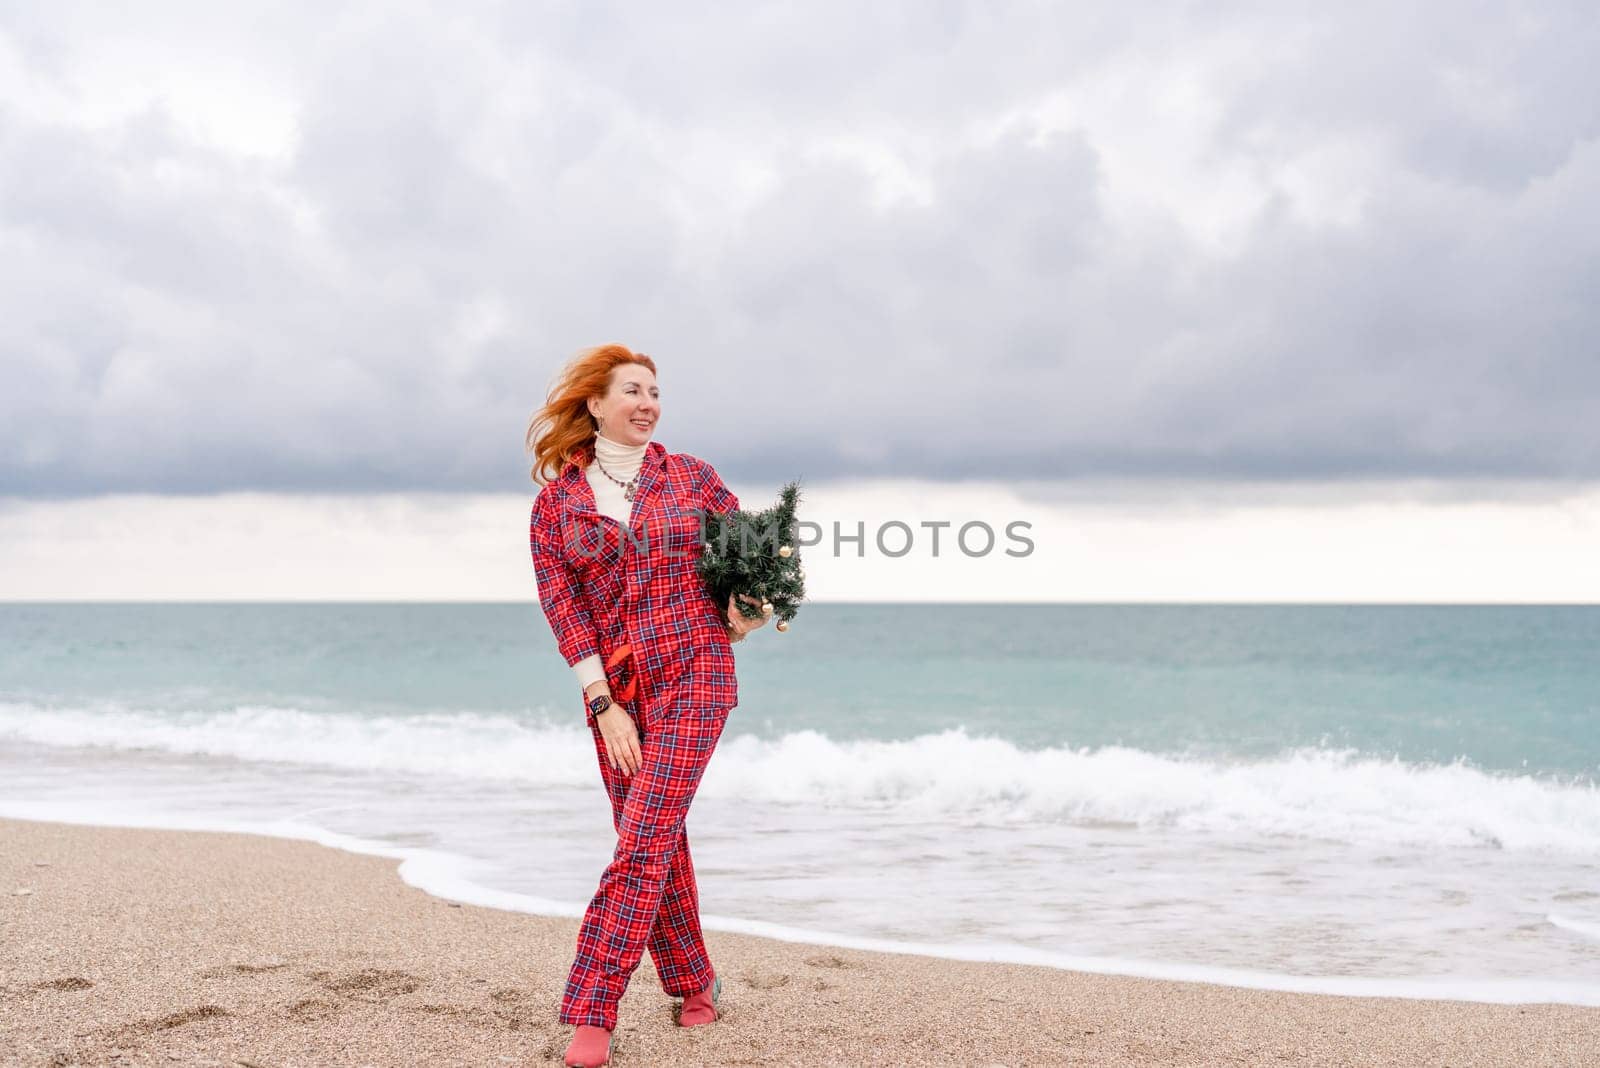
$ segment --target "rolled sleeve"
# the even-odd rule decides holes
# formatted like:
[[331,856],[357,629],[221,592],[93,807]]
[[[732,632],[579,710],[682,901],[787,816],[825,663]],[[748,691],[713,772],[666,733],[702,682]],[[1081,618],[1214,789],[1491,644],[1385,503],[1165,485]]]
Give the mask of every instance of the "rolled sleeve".
[[597,654],[586,658],[572,666],[581,688],[587,690],[589,686],[606,679],[605,673],[600,656]]
[[559,651],[569,666],[575,667],[586,658],[599,655],[599,648],[596,628],[577,577],[562,552],[559,516],[549,505],[547,495],[541,493],[534,505],[530,521],[530,546],[540,604],[555,637]]

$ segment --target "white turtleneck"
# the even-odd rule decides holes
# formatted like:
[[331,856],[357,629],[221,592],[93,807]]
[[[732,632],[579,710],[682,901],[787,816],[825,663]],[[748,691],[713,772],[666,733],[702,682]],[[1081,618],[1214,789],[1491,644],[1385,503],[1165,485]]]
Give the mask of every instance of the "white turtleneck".
[[586,476],[594,492],[597,508],[601,513],[612,517],[625,527],[629,524],[632,502],[624,496],[623,487],[607,477],[607,473],[625,483],[633,478],[641,467],[648,443],[635,446],[618,443],[598,433],[595,439],[595,462],[590,463],[586,469]]
[[[607,473],[625,483],[633,478],[641,467],[649,443],[633,446],[619,443],[597,433],[595,441],[595,460],[586,467],[586,476],[593,491],[598,512],[613,518],[624,527],[629,526],[633,502],[625,498],[623,487],[607,477]],[[594,654],[573,665],[581,686],[585,688],[605,678],[601,656]]]

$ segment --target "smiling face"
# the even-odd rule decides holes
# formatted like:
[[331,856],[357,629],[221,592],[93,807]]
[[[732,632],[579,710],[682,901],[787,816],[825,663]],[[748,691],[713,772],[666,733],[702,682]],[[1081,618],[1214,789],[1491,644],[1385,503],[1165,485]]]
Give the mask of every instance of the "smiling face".
[[637,446],[648,443],[660,417],[659,389],[650,368],[634,363],[622,363],[610,372],[610,385],[604,397],[589,399],[588,408],[599,424],[599,433],[618,444]]

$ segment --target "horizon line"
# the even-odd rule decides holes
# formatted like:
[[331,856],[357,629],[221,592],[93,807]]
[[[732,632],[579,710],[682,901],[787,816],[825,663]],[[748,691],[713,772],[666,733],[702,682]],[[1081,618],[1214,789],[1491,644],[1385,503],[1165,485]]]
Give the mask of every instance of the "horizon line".
[[[962,600],[949,601],[884,599],[880,600],[825,600],[805,600],[801,605],[875,606],[893,605],[949,607],[957,606],[1052,607],[1481,607],[1600,607],[1600,601],[1507,600],[1503,601],[1329,600]],[[153,606],[214,605],[258,606],[319,606],[448,605],[474,606],[495,605],[523,605],[539,608],[538,600],[428,599],[250,599],[236,598],[163,600],[146,598],[106,599],[77,598],[14,600],[0,598],[0,607],[149,605]]]

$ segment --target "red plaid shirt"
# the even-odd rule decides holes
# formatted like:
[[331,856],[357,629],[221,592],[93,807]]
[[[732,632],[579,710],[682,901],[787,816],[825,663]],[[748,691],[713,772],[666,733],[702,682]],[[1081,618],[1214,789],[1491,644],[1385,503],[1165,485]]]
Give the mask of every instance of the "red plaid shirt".
[[[628,529],[598,510],[584,468],[569,460],[535,498],[530,521],[530,544],[540,603],[563,657],[570,666],[597,652],[605,664],[613,697],[619,695],[630,677],[638,683],[635,698],[646,707],[698,657],[696,673],[710,683],[705,699],[727,708],[738,703],[733,654],[724,625],[726,606],[714,603],[696,570],[703,513],[736,510],[740,504],[709,463],[687,453],[670,453],[655,441],[649,442],[638,474]],[[612,663],[624,644],[631,653]],[[593,462],[592,445],[584,462]]]

